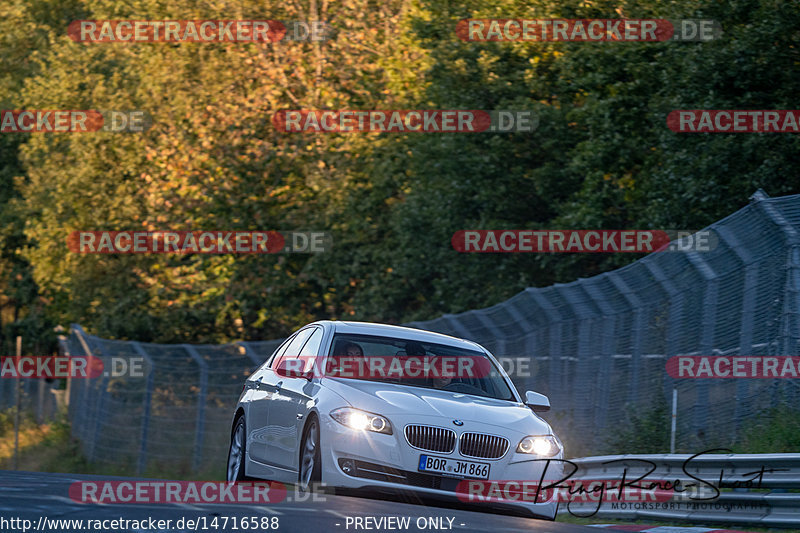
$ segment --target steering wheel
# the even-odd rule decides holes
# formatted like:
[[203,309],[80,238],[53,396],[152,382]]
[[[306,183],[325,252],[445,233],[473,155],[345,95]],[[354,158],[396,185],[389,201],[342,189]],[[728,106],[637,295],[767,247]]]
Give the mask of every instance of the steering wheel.
[[485,395],[485,391],[477,387],[461,382],[452,382],[447,385],[441,389],[453,392],[459,392],[469,394]]

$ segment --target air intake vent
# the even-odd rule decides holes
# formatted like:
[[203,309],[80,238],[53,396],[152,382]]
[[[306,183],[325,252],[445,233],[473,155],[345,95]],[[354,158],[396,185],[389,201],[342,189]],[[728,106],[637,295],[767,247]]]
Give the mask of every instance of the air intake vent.
[[454,431],[447,429],[433,426],[415,425],[408,425],[405,429],[406,440],[412,447],[428,451],[443,453],[449,453],[453,451],[455,447],[456,436]]
[[477,458],[496,459],[504,456],[508,449],[509,445],[509,441],[502,437],[492,435],[476,433],[465,433],[461,436],[459,453],[464,456]]

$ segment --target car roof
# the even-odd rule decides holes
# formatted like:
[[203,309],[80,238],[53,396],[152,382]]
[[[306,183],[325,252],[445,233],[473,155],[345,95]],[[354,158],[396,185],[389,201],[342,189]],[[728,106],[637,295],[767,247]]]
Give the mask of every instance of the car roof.
[[486,351],[482,346],[474,342],[459,338],[439,333],[408,327],[377,323],[349,321],[320,321],[315,323],[332,327],[335,333],[370,335],[377,336],[394,337],[422,342],[429,342],[475,350]]

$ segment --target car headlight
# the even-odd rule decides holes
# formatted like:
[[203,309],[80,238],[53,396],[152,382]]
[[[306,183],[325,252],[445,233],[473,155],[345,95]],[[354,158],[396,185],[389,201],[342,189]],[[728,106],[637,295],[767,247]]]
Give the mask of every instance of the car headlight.
[[390,422],[383,416],[353,408],[347,407],[333,410],[330,414],[336,421],[352,429],[392,435],[392,428]]
[[562,450],[562,446],[558,438],[553,435],[548,435],[544,436],[527,436],[520,441],[517,447],[517,453],[522,453],[536,455],[544,457],[552,457],[556,455]]

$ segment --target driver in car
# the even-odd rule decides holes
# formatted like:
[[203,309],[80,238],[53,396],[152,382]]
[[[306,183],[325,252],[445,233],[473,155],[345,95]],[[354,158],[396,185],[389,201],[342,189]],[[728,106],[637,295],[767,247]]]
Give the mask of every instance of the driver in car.
[[345,346],[344,355],[348,357],[363,357],[364,355],[363,350],[360,345],[353,342],[348,342]]
[[444,388],[453,382],[452,378],[447,376],[433,376],[432,379],[432,384],[434,388],[440,389]]
[[330,376],[342,376],[348,372],[345,368],[347,364],[346,358],[359,358],[365,356],[362,347],[357,343],[348,341],[346,342],[339,341],[335,346],[333,355],[326,361],[325,373]]
[[[412,357],[429,357],[424,347],[419,342],[411,341],[406,343],[405,351],[407,356]],[[429,382],[432,387],[438,389],[443,389],[452,383],[453,383],[453,377],[449,376],[444,376],[433,374],[430,378]],[[431,368],[436,369],[439,373],[442,369],[442,365],[437,363],[436,361],[438,357],[435,354],[431,356]]]

